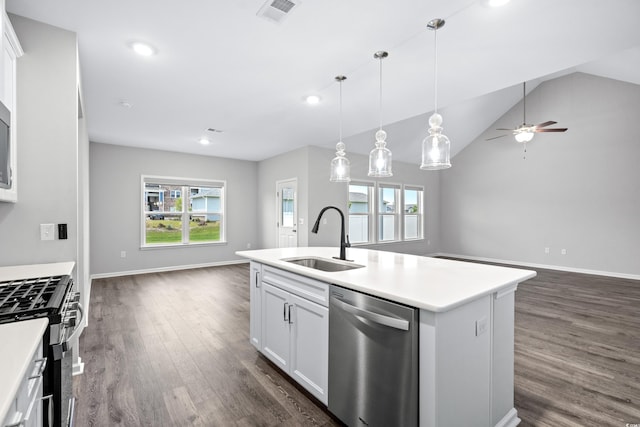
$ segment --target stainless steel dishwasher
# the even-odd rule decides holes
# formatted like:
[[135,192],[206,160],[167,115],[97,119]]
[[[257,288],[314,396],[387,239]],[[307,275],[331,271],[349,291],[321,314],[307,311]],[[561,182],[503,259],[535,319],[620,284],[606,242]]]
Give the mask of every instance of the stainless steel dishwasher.
[[352,427],[367,426],[418,426],[418,309],[410,307],[336,286],[331,284],[329,310],[329,364],[328,409],[343,422]]

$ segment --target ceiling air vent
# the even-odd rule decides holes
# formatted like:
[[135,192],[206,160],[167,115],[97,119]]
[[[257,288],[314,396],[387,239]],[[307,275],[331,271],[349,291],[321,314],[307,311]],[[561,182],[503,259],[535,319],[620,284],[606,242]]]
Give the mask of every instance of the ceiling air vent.
[[300,3],[300,0],[267,0],[267,2],[261,7],[256,15],[278,23],[282,22],[287,15]]

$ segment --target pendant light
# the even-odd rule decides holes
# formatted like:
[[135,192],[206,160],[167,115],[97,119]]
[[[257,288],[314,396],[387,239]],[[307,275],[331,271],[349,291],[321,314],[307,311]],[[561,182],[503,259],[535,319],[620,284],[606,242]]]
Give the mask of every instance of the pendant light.
[[381,60],[380,61],[380,127],[375,136],[376,140],[374,149],[370,152],[369,161],[369,169],[368,176],[373,177],[392,177],[392,154],[390,150],[386,148],[386,133],[382,128],[382,60],[388,56],[388,52],[383,51],[379,51],[374,54],[374,58]]
[[430,124],[429,135],[422,141],[422,163],[420,168],[426,170],[435,170],[451,168],[450,157],[450,142],[447,136],[442,134],[442,117],[437,111],[437,30],[443,27],[446,22],[442,19],[437,18],[430,21],[427,26],[429,29],[434,31],[434,96],[435,100],[434,105],[434,113],[429,119],[429,126]]
[[341,75],[335,77],[335,80],[339,82],[340,92],[339,105],[340,103],[339,118],[339,141],[336,145],[336,157],[331,162],[330,182],[350,182],[350,162],[346,156],[345,158],[345,145],[342,141],[342,84],[346,77]]

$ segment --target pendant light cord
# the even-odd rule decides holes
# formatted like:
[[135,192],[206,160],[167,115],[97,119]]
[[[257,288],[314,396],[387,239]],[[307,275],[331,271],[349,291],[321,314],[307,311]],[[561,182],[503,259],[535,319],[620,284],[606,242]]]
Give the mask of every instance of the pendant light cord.
[[379,90],[380,94],[379,99],[379,112],[380,130],[382,130],[382,66],[383,56],[380,56],[380,86]]
[[342,82],[342,78],[339,82],[340,103],[339,116],[339,141],[342,142]]
[[437,113],[438,107],[437,103],[438,97],[437,89],[438,85],[438,65],[437,42],[437,29],[434,29],[434,100],[434,114]]

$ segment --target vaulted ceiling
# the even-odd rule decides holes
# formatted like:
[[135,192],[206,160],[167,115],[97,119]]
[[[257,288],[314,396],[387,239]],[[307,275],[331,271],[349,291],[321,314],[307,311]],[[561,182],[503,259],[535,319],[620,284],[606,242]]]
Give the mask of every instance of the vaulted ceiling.
[[[485,0],[346,0],[301,0],[279,24],[256,15],[264,0],[188,1],[149,0],[94,2],[83,0],[6,0],[7,11],[76,32],[78,37],[85,109],[90,141],[251,160],[260,160],[309,144],[333,149],[338,139],[339,88],[333,77],[343,74],[343,132],[348,152],[366,153],[373,147],[374,133],[380,121],[379,95],[380,63],[372,57],[378,49],[390,52],[383,64],[382,120],[395,159],[418,164],[420,142],[426,135],[427,119],[434,106],[434,33],[425,27],[432,18],[445,18],[446,24],[438,33],[438,105],[455,155],[521,99],[521,82],[530,81],[530,89],[543,80],[577,70],[640,84],[640,3],[636,0],[514,0],[499,8],[488,7]],[[157,50],[152,57],[137,56],[130,47],[134,41],[148,42]],[[321,96],[321,102],[311,107],[303,99],[312,93]],[[196,141],[206,135],[213,141],[206,147]],[[209,127],[223,132],[208,132]]]

